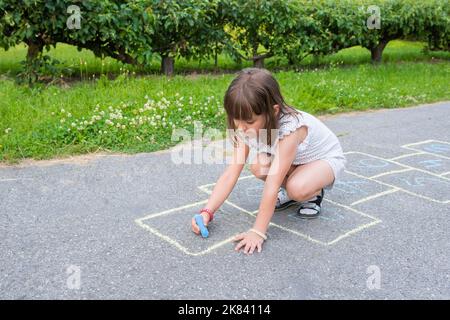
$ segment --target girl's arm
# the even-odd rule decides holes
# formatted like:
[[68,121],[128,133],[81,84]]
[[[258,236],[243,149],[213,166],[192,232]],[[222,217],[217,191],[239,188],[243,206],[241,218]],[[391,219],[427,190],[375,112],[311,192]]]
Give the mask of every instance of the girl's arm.
[[[207,203],[206,208],[214,212],[219,208],[228,197],[235,185],[246,162],[249,152],[249,147],[238,138],[238,145],[234,148],[232,161],[231,163],[222,174],[218,180]],[[191,221],[192,231],[197,234],[201,233],[194,216]],[[210,221],[210,217],[208,213],[202,212],[204,226],[207,226]]]
[[264,233],[266,233],[271,219],[273,215],[279,189],[296,155],[298,145],[304,140],[308,132],[306,127],[302,126],[292,133],[279,140],[275,155],[269,170],[267,177],[265,181],[263,193],[257,217],[253,228]]
[[228,197],[235,185],[243,169],[249,154],[249,148],[238,136],[238,145],[233,148],[233,156],[232,161],[222,174],[218,180],[207,203],[206,207],[214,212],[219,208]]

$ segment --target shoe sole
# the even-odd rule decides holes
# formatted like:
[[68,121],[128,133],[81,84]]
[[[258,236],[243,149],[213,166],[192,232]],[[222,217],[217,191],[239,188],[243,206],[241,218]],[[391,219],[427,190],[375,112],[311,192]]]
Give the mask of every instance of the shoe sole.
[[291,201],[287,202],[281,206],[277,208],[274,209],[275,212],[281,211],[286,209],[296,204],[299,204],[299,202],[293,200],[289,200]]
[[310,220],[318,218],[318,216],[319,216],[321,212],[318,213],[313,215],[306,215],[298,213],[298,210],[297,213],[297,217],[303,219]]

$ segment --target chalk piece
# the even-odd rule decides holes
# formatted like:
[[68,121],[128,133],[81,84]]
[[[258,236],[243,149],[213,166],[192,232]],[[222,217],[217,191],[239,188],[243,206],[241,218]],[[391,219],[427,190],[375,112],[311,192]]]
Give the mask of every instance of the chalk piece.
[[201,234],[203,238],[207,238],[209,234],[208,230],[205,226],[203,222],[203,218],[201,214],[197,214],[196,216],[195,214],[195,220],[197,225],[199,226]]

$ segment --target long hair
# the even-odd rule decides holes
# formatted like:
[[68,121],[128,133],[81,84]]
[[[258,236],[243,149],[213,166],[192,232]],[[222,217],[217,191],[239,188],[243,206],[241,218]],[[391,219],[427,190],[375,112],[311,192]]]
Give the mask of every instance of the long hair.
[[[232,132],[230,137],[235,147],[238,142],[236,138],[236,128],[233,120],[251,121],[253,114],[265,116],[265,123],[264,128],[268,134],[267,137],[268,145],[271,146],[273,142],[271,133],[273,129],[279,129],[279,120],[287,114],[291,114],[296,116],[301,113],[291,106],[287,105],[281,93],[279,84],[269,71],[265,69],[253,68],[246,68],[239,72],[236,78],[232,80],[226,92],[224,99],[224,105],[227,115],[227,126]],[[273,105],[279,105],[281,115],[277,117],[274,111]]]

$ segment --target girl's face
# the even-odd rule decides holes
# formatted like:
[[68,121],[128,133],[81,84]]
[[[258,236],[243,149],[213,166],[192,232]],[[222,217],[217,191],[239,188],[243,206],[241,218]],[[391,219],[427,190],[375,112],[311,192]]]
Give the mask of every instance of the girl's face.
[[[251,120],[247,121],[234,119],[234,123],[237,130],[242,130],[246,136],[253,137],[258,137],[259,135],[259,130],[264,129],[265,127],[265,119],[264,115],[259,115],[253,114],[253,116]],[[278,105],[274,106],[275,115],[278,115],[279,109]]]
[[248,121],[234,119],[234,123],[237,130],[241,130],[247,136],[254,136],[259,134],[259,130],[264,128],[265,126],[265,119],[263,115],[259,115],[253,114],[252,120]]

